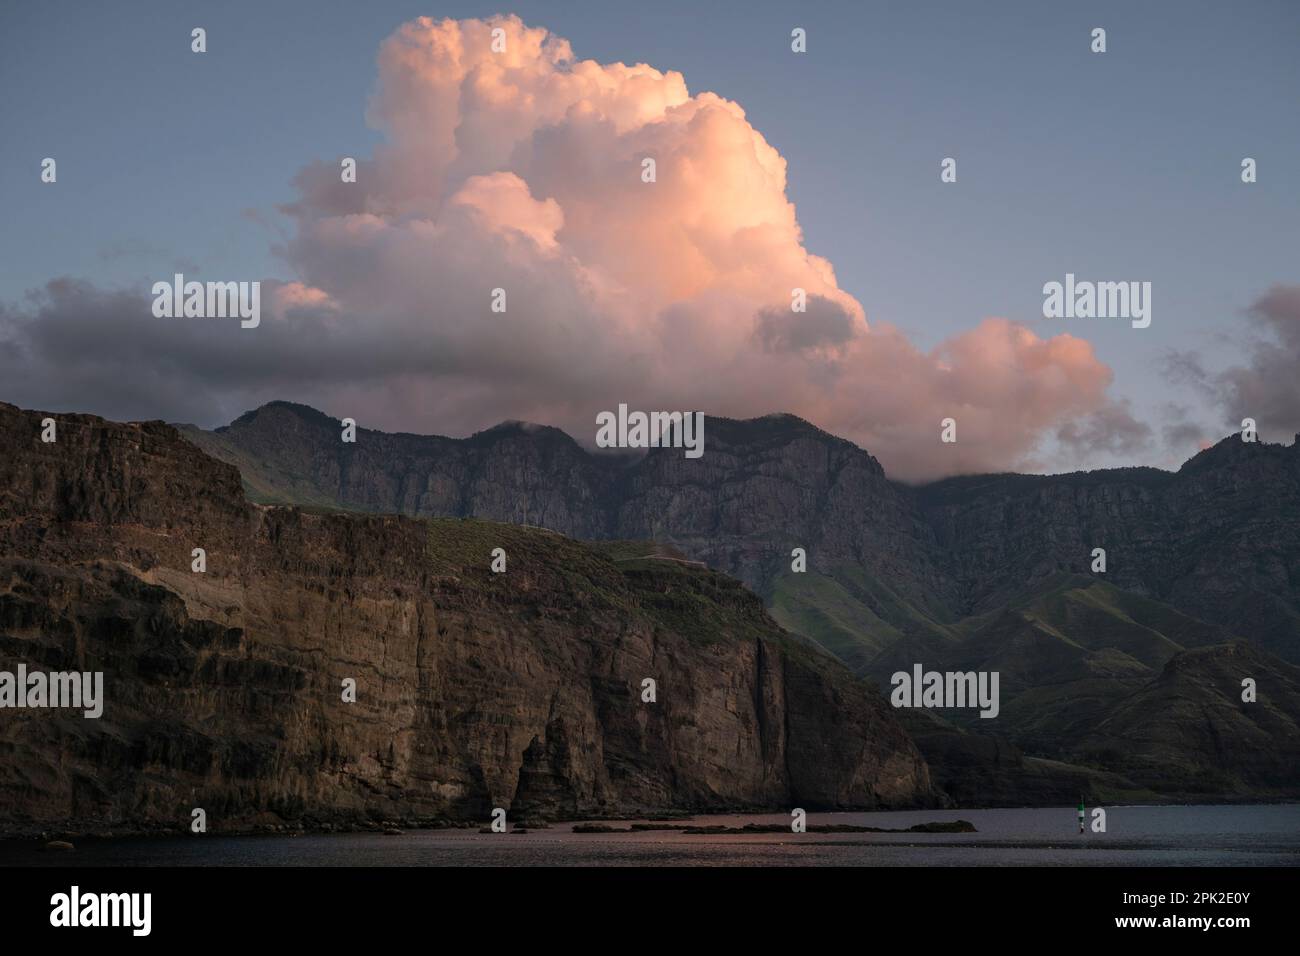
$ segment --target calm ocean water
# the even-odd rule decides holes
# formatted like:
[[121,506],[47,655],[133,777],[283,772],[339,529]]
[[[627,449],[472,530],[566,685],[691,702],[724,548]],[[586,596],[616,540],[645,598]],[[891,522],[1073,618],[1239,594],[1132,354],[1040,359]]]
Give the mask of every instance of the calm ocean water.
[[[950,866],[959,865],[1160,866],[1300,866],[1300,804],[1260,806],[1119,806],[1107,808],[1107,833],[1078,834],[1076,808],[809,814],[808,823],[841,823],[896,828],[929,821],[970,820],[980,832],[967,834],[799,834],[695,835],[668,832],[574,834],[570,823],[522,834],[480,834],[475,830],[406,831],[402,836],[374,834],[230,837],[212,835],[82,842],[74,852],[47,852],[35,844],[0,843],[0,865],[61,866],[136,866],[159,865],[232,866],[488,866],[571,865],[702,866],[725,865],[798,866]],[[789,823],[788,815],[695,816],[691,824]]]

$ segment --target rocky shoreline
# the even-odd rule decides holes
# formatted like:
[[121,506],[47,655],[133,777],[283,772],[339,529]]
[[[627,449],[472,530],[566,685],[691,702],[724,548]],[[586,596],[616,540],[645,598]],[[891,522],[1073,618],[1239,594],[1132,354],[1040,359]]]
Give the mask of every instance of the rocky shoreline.
[[[572,823],[571,832],[579,834],[606,834],[644,832],[676,832],[686,834],[731,834],[792,833],[789,824],[750,823],[739,826],[693,824],[694,815],[668,815],[604,817],[597,821],[585,817],[580,820],[555,820],[523,819],[510,823],[505,833],[520,833],[552,829],[558,824]],[[285,837],[369,833],[398,836],[410,831],[465,830],[486,834],[498,832],[475,821],[440,819],[430,820],[394,820],[374,821],[366,825],[308,824],[261,824],[249,827],[211,832],[212,837]],[[194,836],[199,837],[210,834],[192,834],[184,828],[156,827],[80,833],[57,831],[23,832],[7,834],[0,838],[0,849],[7,843],[40,843],[52,851],[71,851],[79,844],[96,841]],[[969,833],[978,831],[968,820],[923,822],[906,828],[886,828],[846,824],[807,823],[806,833]],[[708,816],[730,816],[736,813],[711,811]],[[616,822],[630,822],[626,827],[612,826]]]

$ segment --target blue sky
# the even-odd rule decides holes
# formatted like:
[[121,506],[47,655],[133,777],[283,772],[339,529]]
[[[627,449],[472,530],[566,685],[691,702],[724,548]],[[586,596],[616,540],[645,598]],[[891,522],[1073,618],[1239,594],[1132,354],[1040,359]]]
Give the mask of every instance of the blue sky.
[[[1006,316],[1048,336],[1064,326],[1041,316],[1043,283],[1072,272],[1083,278],[1151,280],[1153,326],[1137,334],[1121,322],[1076,322],[1064,330],[1088,339],[1115,374],[1114,395],[1157,420],[1172,401],[1197,420],[1221,426],[1224,415],[1204,393],[1173,384],[1159,371],[1169,350],[1196,351],[1210,368],[1239,361],[1247,307],[1275,284],[1300,282],[1297,236],[1300,221],[1300,3],[1218,3],[625,3],[181,2],[105,4],[54,2],[5,5],[0,14],[0,211],[0,300],[14,303],[56,276],[73,276],[107,287],[143,285],[177,267],[203,274],[296,277],[276,251],[286,229],[274,206],[294,199],[293,176],[311,160],[368,155],[382,137],[364,121],[379,45],[399,24],[418,15],[461,17],[513,12],[570,40],[579,59],[636,62],[682,71],[692,94],[709,89],[742,105],[752,125],[788,160],[789,187],[809,249],[833,262],[840,286],[861,301],[869,321],[893,322],[924,350],[990,316]],[[57,189],[38,182],[44,156],[58,158]],[[808,29],[808,54],[790,56],[791,27]],[[1246,155],[1258,160],[1259,182],[1243,185],[1239,164]],[[190,53],[189,30],[206,27],[209,53]],[[939,161],[957,158],[958,183],[939,183]],[[1088,33],[1106,27],[1109,50],[1091,54]]]

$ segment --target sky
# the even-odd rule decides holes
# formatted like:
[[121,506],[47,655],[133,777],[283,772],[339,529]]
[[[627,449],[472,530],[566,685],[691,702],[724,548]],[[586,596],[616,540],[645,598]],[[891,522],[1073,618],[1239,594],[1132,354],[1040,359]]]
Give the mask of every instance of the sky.
[[[619,405],[745,417],[789,410],[862,445],[905,481],[987,470],[1057,471],[1142,463],[1171,468],[1254,417],[1265,440],[1290,442],[1300,427],[1300,109],[1300,5],[1293,3],[581,3],[50,3],[0,5],[0,400],[43,409],[219,425],[272,398],[302,401],[380,429],[464,435],[510,417],[556,424],[590,445],[596,412]],[[154,317],[151,287],[178,272],[193,280],[262,281],[265,320],[254,330],[220,319]],[[1151,326],[1137,329],[1127,319],[1043,317],[1043,286],[1070,273],[1082,280],[1151,282]],[[339,181],[341,157],[358,159],[358,182]],[[1242,158],[1257,160],[1257,182],[1241,182]],[[506,52],[489,50],[492,26],[505,29]],[[57,182],[41,182],[43,158],[57,159]],[[191,52],[192,28],[206,29],[207,52]],[[794,287],[809,295],[806,313],[789,310]],[[490,310],[492,289],[507,290],[506,313]],[[945,417],[956,420],[956,443],[939,441]],[[1106,52],[1091,52],[1093,28],[1106,29]],[[793,28],[806,30],[807,52],[791,51]],[[945,157],[956,159],[956,182],[940,182]],[[645,156],[657,160],[656,182],[641,181]]]

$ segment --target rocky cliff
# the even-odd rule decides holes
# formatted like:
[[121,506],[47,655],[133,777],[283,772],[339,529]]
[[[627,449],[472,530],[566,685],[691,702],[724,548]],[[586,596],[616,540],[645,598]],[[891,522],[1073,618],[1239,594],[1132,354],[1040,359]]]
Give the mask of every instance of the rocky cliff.
[[355,443],[341,441],[342,423],[305,406],[275,401],[213,432],[182,425],[185,435],[209,453],[240,468],[251,498],[265,502],[313,503],[366,511],[429,516],[471,516],[546,527],[584,539],[644,539],[668,542],[761,591],[789,562],[792,548],[804,547],[813,566],[852,561],[899,585],[914,602],[944,617],[958,600],[957,584],[941,564],[942,552],[907,488],[889,481],[878,462],[860,448],[787,414],[746,421],[708,417],[704,457],[688,460],[679,449],[658,449],[644,455],[592,454],[556,428],[511,422],[464,439],[386,433],[357,428]]
[[1104,580],[1123,589],[1158,600],[1195,617],[1228,626],[1285,659],[1300,663],[1300,445],[1248,443],[1233,435],[1197,455],[1174,474],[1143,467],[1055,476],[1004,475],[951,479],[919,490],[917,501],[940,546],[953,557],[948,566],[957,582],[963,611],[978,613],[1005,604],[1024,588],[1036,586],[1058,572],[1089,572],[1093,548],[1105,548],[1107,563]]
[[[206,456],[167,424],[117,424],[82,415],[57,415],[57,442],[41,442],[41,415],[0,404],[0,669],[104,671],[107,701],[98,720],[67,710],[0,710],[0,834],[42,829],[111,830],[188,826],[193,808],[205,809],[210,830],[237,829],[259,824],[355,824],[373,820],[487,819],[494,806],[533,817],[733,808],[902,806],[932,801],[927,766],[886,705],[833,660],[793,639],[773,623],[756,597],[722,574],[626,546],[590,547],[549,531],[484,522],[333,513],[248,503],[236,468]],[[490,503],[502,482],[529,482],[528,465],[499,476],[492,462],[413,485],[394,479],[382,492],[409,504],[431,493]],[[556,449],[536,451],[539,476],[550,482],[571,450],[556,438]],[[581,502],[560,503],[557,490],[536,520],[583,519]],[[376,490],[377,474],[345,465],[341,487]],[[506,572],[489,569],[496,547],[505,552]],[[645,679],[655,681],[655,701],[642,700]],[[205,551],[206,570],[194,571],[195,548]],[[343,699],[347,681],[355,681],[356,702]]]
[[[464,440],[358,431],[356,443],[343,443],[339,422],[305,407],[274,402],[215,432],[186,429],[195,442],[240,468],[250,494],[262,500],[303,500],[363,510],[480,517],[545,525],[582,537],[655,539],[746,581],[784,628],[810,638],[883,686],[896,668],[999,670],[1004,704],[998,720],[972,722],[955,712],[936,722],[907,720],[942,787],[963,802],[1071,802],[1080,791],[1112,799],[1267,797],[1300,792],[1300,769],[1260,753],[1253,767],[1205,773],[1200,733],[1159,717],[1162,697],[1150,691],[1180,656],[1245,641],[1257,654],[1222,656],[1222,686],[1189,682],[1184,713],[1203,712],[1221,747],[1253,753],[1260,739],[1250,708],[1231,721],[1219,701],[1249,675],[1269,689],[1278,720],[1261,724],[1274,734],[1300,724],[1285,662],[1300,663],[1300,447],[1224,440],[1173,472],[1136,468],[1050,476],[994,475],[960,477],[918,488],[891,482],[869,453],[790,415],[745,421],[708,418],[703,458],[691,460],[672,448],[619,457],[591,454],[557,430],[510,423]],[[1162,752],[1158,760],[1117,761],[1126,734],[1134,752]],[[806,549],[808,570],[796,574],[790,567],[792,548]],[[1105,572],[1091,569],[1096,547],[1106,550]],[[1124,729],[1101,740],[1101,725]]]
[[356,443],[343,443],[339,422],[304,406],[276,402],[211,433],[187,426],[186,435],[217,457],[237,465],[256,500],[318,503],[362,510],[434,516],[471,516],[549,527],[575,537],[649,539],[674,544],[775,601],[795,547],[806,549],[810,569],[833,580],[838,600],[899,630],[930,629],[1002,606],[1060,573],[1089,573],[1094,547],[1107,550],[1106,581],[1215,623],[1230,623],[1282,658],[1300,662],[1300,444],[1284,446],[1227,438],[1172,473],[1140,467],[1051,476],[992,475],[955,478],[917,489],[890,481],[869,453],[788,414],[743,421],[708,418],[704,457],[692,461],[673,448],[620,457],[591,454],[557,429],[512,423],[461,440],[359,430]]

